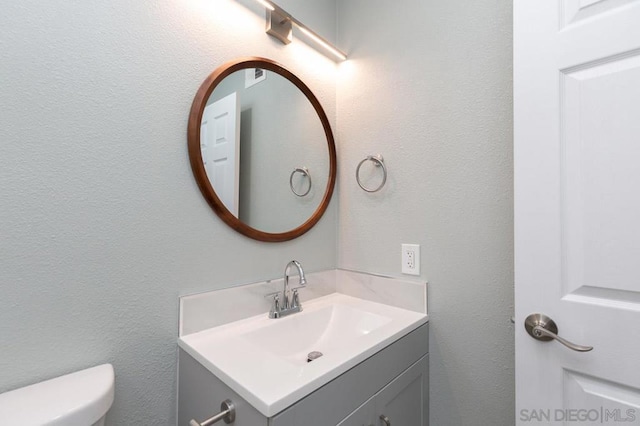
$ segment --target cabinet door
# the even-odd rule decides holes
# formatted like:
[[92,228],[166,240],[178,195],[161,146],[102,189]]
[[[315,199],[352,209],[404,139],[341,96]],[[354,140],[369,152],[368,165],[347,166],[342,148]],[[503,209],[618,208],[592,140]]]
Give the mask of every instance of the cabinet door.
[[375,426],[375,402],[374,398],[371,398],[357,409],[353,412],[346,418],[336,426]]
[[379,392],[375,397],[375,426],[428,426],[428,355],[418,361]]

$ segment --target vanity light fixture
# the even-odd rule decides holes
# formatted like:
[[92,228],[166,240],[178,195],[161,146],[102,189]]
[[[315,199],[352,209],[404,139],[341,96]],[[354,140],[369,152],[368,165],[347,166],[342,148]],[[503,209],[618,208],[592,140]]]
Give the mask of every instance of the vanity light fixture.
[[273,6],[266,1],[264,0],[257,0],[257,1],[269,10],[272,11],[276,10],[275,9]]
[[277,5],[269,0],[255,0],[266,8],[266,32],[286,45],[293,41],[292,30],[294,25],[304,34],[339,60],[343,61],[347,59],[346,54],[341,51],[325,39],[307,27],[301,22]]
[[347,59],[346,55],[342,52],[333,46],[328,42],[307,28],[303,26],[298,26],[301,32],[302,32],[317,43],[339,59],[343,61]]

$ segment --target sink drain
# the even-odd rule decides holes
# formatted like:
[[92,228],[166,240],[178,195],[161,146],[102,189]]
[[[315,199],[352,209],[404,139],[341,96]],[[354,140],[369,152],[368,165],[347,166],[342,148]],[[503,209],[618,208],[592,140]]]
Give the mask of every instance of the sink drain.
[[309,353],[307,357],[307,362],[310,362],[323,356],[323,353],[318,351],[313,351]]

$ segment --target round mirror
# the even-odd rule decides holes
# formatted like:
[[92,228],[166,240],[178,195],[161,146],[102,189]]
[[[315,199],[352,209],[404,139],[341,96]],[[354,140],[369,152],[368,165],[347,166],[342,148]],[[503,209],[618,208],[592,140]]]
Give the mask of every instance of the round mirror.
[[296,76],[275,62],[264,58],[244,58],[227,63],[216,70],[203,82],[194,99],[188,123],[188,148],[193,173],[203,195],[218,216],[235,230],[249,237],[263,241],[286,241],[302,235],[317,223],[329,204],[336,180],[336,153],[334,140],[328,119],[318,100],[307,86]]

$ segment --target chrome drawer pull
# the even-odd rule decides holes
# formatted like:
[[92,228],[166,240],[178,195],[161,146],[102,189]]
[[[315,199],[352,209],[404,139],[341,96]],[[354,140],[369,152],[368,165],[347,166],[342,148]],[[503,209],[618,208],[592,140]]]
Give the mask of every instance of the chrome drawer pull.
[[228,399],[221,403],[221,412],[210,418],[200,423],[195,420],[190,421],[190,426],[209,426],[214,424],[223,419],[226,424],[230,424],[235,421],[235,406],[231,400]]

